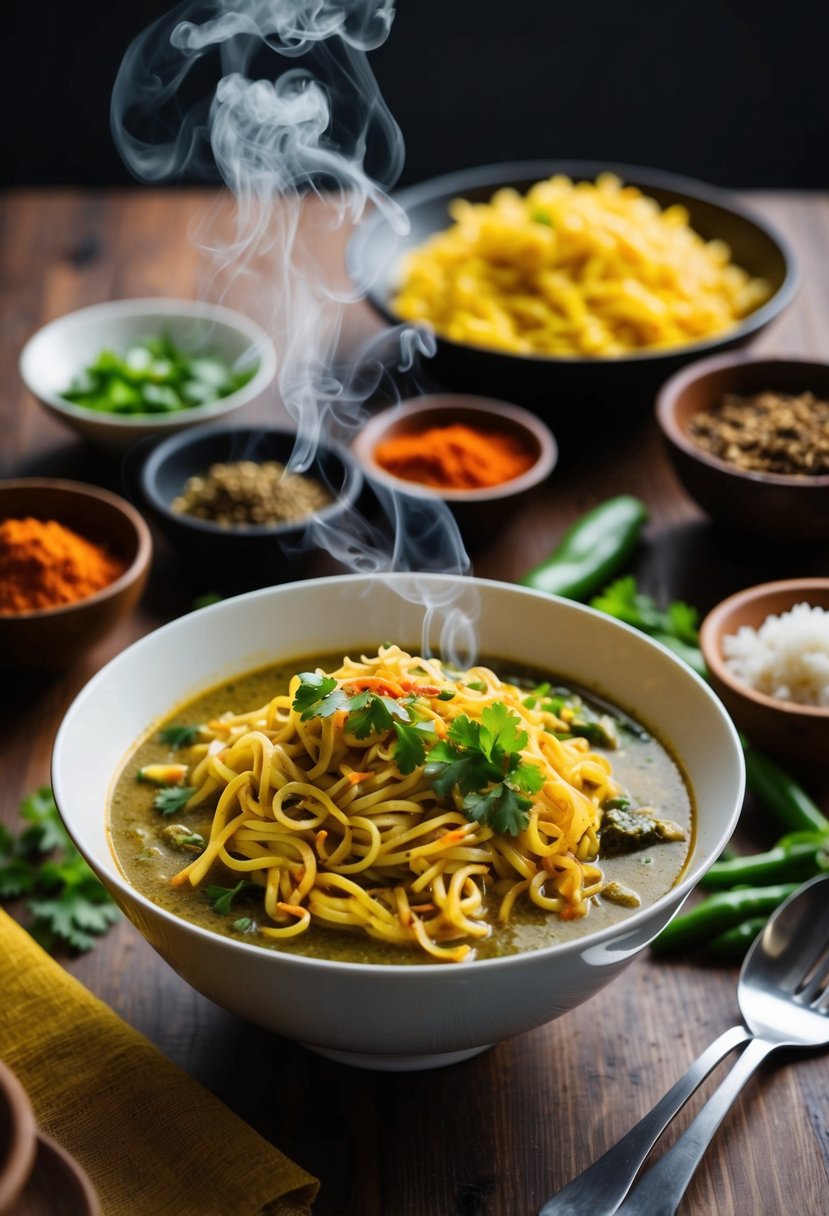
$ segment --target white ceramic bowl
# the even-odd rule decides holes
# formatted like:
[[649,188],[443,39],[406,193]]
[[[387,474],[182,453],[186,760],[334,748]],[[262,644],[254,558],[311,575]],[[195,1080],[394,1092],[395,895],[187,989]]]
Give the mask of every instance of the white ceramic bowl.
[[[27,387],[43,406],[98,446],[121,452],[140,439],[167,435],[182,429],[221,418],[257,397],[273,380],[276,370],[276,356],[273,344],[265,332],[247,316],[223,306],[195,300],[152,298],[101,303],[58,318],[34,334],[24,346],[20,359],[20,373]],[[250,381],[235,393],[211,403],[167,414],[120,415],[95,411],[73,403],[60,396],[76,375],[92,363],[104,348],[122,352],[134,341],[163,331],[184,351],[208,350],[229,363],[258,361],[258,368]]]
[[[728,840],[738,815],[743,795],[743,754],[733,725],[711,690],[671,653],[639,633],[587,607],[514,586],[481,580],[417,575],[342,576],[273,587],[227,601],[167,625],[124,651],[92,680],[73,703],[59,731],[53,756],[53,785],[60,812],[74,841],[132,922],[172,967],[201,993],[240,1016],[333,1057],[367,1067],[397,1069],[433,1067],[463,1059],[493,1043],[537,1027],[575,1008],[612,980],[662,929]],[[476,625],[481,653],[536,665],[598,690],[659,731],[682,759],[694,792],[698,822],[690,862],[679,883],[657,901],[614,926],[532,952],[466,964],[368,965],[290,956],[212,934],[162,910],[126,884],[112,858],[103,811],[113,776],[128,750],[153,722],[184,700],[240,671],[321,651],[355,652],[390,636],[417,647],[423,633],[438,647],[441,621],[452,602]],[[424,614],[423,602],[444,606]]]

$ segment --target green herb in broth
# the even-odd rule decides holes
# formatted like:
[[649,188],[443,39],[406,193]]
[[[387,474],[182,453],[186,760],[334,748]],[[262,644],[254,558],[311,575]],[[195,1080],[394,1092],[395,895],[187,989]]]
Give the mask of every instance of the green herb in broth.
[[[300,935],[274,943],[261,935],[261,890],[241,890],[234,899],[231,916],[218,913],[204,889],[172,888],[169,880],[183,868],[182,850],[162,835],[167,822],[152,806],[152,791],[135,784],[136,767],[189,759],[186,749],[177,749],[170,727],[199,727],[224,713],[266,704],[278,689],[285,691],[294,672],[339,667],[342,655],[325,655],[244,675],[175,710],[168,720],[144,739],[128,759],[116,783],[110,807],[111,835],[117,860],[127,879],[148,897],[174,913],[214,931],[295,954],[374,963],[416,964],[432,960],[416,951],[316,924]],[[589,694],[569,689],[586,713],[598,720],[610,715],[617,726],[618,746],[611,754],[614,774],[636,807],[657,807],[660,815],[678,821],[690,838],[692,823],[690,796],[678,767],[664,747],[626,714]],[[570,922],[530,905],[516,906],[510,921],[476,944],[476,957],[484,958],[536,948],[577,937],[629,916],[630,909],[609,899],[592,899],[589,917]],[[600,861],[606,881],[636,892],[643,906],[655,900],[674,884],[687,858],[688,840],[656,845],[644,853]],[[198,806],[177,812],[186,833],[209,838],[213,808]],[[529,692],[546,681],[558,689],[559,683],[541,673],[515,670],[515,665],[497,664],[510,682],[520,682]],[[210,873],[208,884],[231,889],[238,877],[218,864]],[[498,903],[489,892],[485,900],[491,913]]]

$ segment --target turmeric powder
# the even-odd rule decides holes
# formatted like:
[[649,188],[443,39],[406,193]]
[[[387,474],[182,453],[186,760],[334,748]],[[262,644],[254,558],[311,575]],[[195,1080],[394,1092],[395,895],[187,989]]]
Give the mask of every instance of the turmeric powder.
[[0,520],[0,613],[9,614],[47,609],[86,598],[111,583],[123,573],[127,563],[110,554],[102,547],[86,539],[55,521],[26,518]]
[[517,436],[506,432],[481,430],[461,424],[431,427],[423,432],[396,435],[379,443],[374,451],[374,456],[380,466],[396,477],[440,489],[476,489],[496,486],[518,477],[533,464],[533,454]]

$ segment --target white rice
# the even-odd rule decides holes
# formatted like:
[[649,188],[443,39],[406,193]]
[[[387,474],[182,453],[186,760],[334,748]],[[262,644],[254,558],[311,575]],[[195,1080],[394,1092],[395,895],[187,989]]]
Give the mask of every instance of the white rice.
[[726,667],[735,678],[757,691],[780,700],[811,706],[829,707],[829,612],[804,602],[796,605],[788,612],[767,617],[758,630],[744,625],[734,634],[723,636],[722,647]]

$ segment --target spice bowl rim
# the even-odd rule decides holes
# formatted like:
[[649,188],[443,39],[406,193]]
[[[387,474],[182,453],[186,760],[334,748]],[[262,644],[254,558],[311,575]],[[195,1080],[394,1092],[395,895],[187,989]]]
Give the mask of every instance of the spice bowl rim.
[[[297,432],[289,426],[251,424],[241,427],[224,424],[170,435],[154,447],[144,462],[139,475],[141,489],[150,507],[169,523],[215,537],[231,540],[278,538],[318,522],[325,523],[355,503],[361,491],[363,479],[361,470],[343,445],[327,440],[317,441],[314,450],[314,459],[321,453],[331,455],[342,464],[345,480],[332,502],[300,518],[276,523],[227,525],[173,510],[168,500],[158,491],[157,480],[159,471],[166,460],[181,450],[217,436],[226,436],[231,443],[244,437],[275,435],[282,437],[296,437]],[[185,474],[185,481],[194,473]]]
[[[421,396],[405,399],[374,414],[351,442],[351,451],[370,479],[394,491],[418,498],[440,499],[449,504],[475,504],[506,499],[528,491],[548,478],[557,465],[559,453],[557,440],[548,425],[535,414],[517,404],[472,393],[436,391]],[[399,428],[418,434],[418,427],[407,428],[407,424],[422,415],[439,414],[444,410],[452,416],[446,422],[459,422],[461,414],[484,416],[495,421],[502,420],[514,433],[524,432],[535,452],[533,463],[518,476],[495,485],[475,488],[436,487],[399,477],[389,472],[374,459],[374,452],[379,442]]]
[[129,564],[119,576],[95,592],[79,599],[49,607],[0,614],[0,621],[51,619],[86,609],[116,596],[138,580],[148,570],[153,554],[152,538],[149,528],[139,512],[123,497],[103,487],[69,479],[33,477],[14,479],[0,483],[0,519],[13,518],[4,514],[3,499],[8,491],[30,490],[49,490],[98,502],[103,502],[127,520],[136,536],[136,552]]
[[791,489],[828,488],[829,474],[782,474],[741,468],[707,452],[692,441],[688,434],[687,426],[678,421],[678,405],[682,395],[689,385],[717,372],[735,370],[745,367],[810,367],[821,368],[824,375],[829,376],[829,364],[817,357],[804,357],[775,354],[728,353],[694,361],[676,372],[663,383],[657,392],[655,412],[658,424],[667,441],[682,451],[686,456],[719,473],[760,485],[770,485]]
[[829,706],[817,706],[776,698],[760,691],[736,677],[727,667],[722,651],[722,639],[729,627],[734,633],[745,623],[735,619],[733,625],[729,625],[731,618],[736,618],[742,610],[751,605],[757,606],[767,600],[781,596],[790,600],[788,608],[769,609],[764,618],[789,610],[797,604],[808,600],[808,592],[817,590],[825,595],[829,613],[829,577],[805,577],[772,581],[753,585],[736,592],[722,600],[711,609],[700,626],[699,643],[706,664],[716,681],[720,682],[734,698],[740,698],[764,710],[786,715],[791,719],[799,716],[818,722],[829,722]]
[[[106,447],[120,449],[147,435],[165,435],[219,419],[252,401],[269,387],[277,372],[276,350],[270,337],[252,317],[226,305],[206,300],[161,296],[143,296],[94,303],[53,318],[30,335],[21,350],[18,363],[20,375],[29,391],[47,410],[90,439]],[[103,329],[99,349],[106,347],[108,326],[125,322],[131,318],[146,318],[148,325],[173,318],[214,323],[245,338],[255,352],[259,364],[248,382],[228,395],[209,402],[165,413],[121,414],[109,411],[98,411],[69,401],[44,383],[40,370],[50,344],[71,326],[98,323]]]

